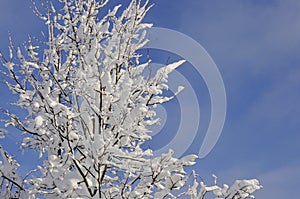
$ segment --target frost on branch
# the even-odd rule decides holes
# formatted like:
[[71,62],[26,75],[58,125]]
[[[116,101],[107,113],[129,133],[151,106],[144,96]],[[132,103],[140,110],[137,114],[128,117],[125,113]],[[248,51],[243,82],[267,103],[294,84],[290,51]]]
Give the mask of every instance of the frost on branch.
[[[206,186],[202,180],[199,184],[197,180],[195,172],[193,172],[194,181],[193,185],[189,187],[188,192],[187,190],[186,195],[188,195],[193,199],[200,199],[209,198],[207,197],[206,197],[208,193],[212,194],[214,197],[222,199],[240,199],[255,198],[252,194],[253,192],[262,188],[262,187],[259,183],[259,181],[255,179],[247,180],[236,180],[233,185],[229,186],[225,184],[221,187],[217,185],[217,179],[215,175],[215,184],[211,186]],[[199,185],[200,183],[200,188],[199,189]]]
[[[55,6],[51,3],[35,4],[35,12],[45,23],[48,29],[44,43],[35,42],[31,37],[24,48],[16,47],[10,38],[9,55],[8,59],[1,54],[1,60],[6,69],[3,74],[7,76],[6,83],[10,90],[20,98],[15,105],[28,111],[25,119],[8,111],[3,111],[8,118],[5,122],[6,126],[13,126],[23,132],[25,137],[20,145],[21,149],[35,149],[44,161],[22,179],[17,173],[17,168],[21,166],[1,147],[2,160],[0,164],[1,184],[1,193],[4,198],[37,198],[41,196],[45,198],[164,198],[174,197],[174,190],[197,198],[197,183],[190,189],[185,185],[189,179],[184,167],[195,164],[196,155],[191,155],[178,159],[173,157],[173,150],[154,158],[151,149],[145,150],[142,146],[147,140],[151,139],[149,127],[158,123],[159,119],[155,111],[155,106],[169,101],[175,96],[164,96],[164,90],[168,90],[168,75],[185,61],[179,61],[158,69],[154,76],[145,76],[143,72],[150,67],[151,60],[140,64],[141,55],[136,52],[147,44],[146,31],[153,25],[141,22],[150,7],[147,1],[143,2],[133,0],[123,12],[119,5],[105,12],[108,0],[60,0],[60,4]],[[229,193],[238,192],[244,188],[237,184]],[[205,185],[201,184],[201,191],[210,191]],[[1,131],[0,137],[4,137],[6,131]],[[183,88],[179,87],[176,96]],[[43,15],[43,8],[47,9]]]

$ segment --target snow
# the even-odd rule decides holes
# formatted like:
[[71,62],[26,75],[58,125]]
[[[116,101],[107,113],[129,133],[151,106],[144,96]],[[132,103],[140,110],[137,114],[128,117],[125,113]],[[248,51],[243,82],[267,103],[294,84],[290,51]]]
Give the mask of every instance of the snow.
[[41,125],[42,127],[42,125],[44,121],[43,117],[41,116],[37,116],[35,119],[36,128],[39,128]]
[[[147,44],[146,32],[153,25],[141,22],[151,6],[146,2],[132,0],[128,7],[122,11],[119,4],[99,20],[98,15],[101,9],[108,1],[81,0],[73,1],[61,1],[61,8],[56,8],[50,4],[49,11],[45,14],[38,13],[48,28],[48,39],[43,46],[35,46],[31,40],[26,48],[27,55],[23,54],[21,48],[17,47],[17,52],[11,51],[11,61],[4,64],[11,79],[8,86],[19,98],[16,106],[28,110],[28,115],[23,118],[8,112],[6,126],[12,125],[21,130],[25,137],[20,145],[21,149],[35,149],[44,163],[29,172],[25,179],[18,176],[17,168],[24,169],[24,165],[20,164],[0,146],[1,155],[0,170],[2,183],[1,188],[1,198],[36,198],[40,195],[47,198],[174,198],[174,190],[191,197],[203,199],[206,192],[213,192],[217,198],[234,198],[236,193],[242,198],[250,197],[252,192],[261,188],[257,180],[245,180],[237,181],[230,187],[226,185],[221,189],[218,185],[208,186],[198,181],[196,173],[191,177],[186,171],[186,167],[194,165],[198,156],[191,154],[179,159],[174,157],[173,149],[155,158],[151,149],[144,150],[142,145],[151,139],[150,127],[159,123],[160,119],[156,112],[157,105],[170,101],[184,89],[180,85],[174,95],[168,96],[163,95],[168,88],[168,75],[186,61],[180,60],[162,67],[152,77],[145,72],[151,65],[151,60],[141,63],[137,51]],[[195,181],[190,187],[186,184],[191,178]],[[0,131],[0,137],[4,138],[5,131]],[[12,45],[9,49],[16,49]]]

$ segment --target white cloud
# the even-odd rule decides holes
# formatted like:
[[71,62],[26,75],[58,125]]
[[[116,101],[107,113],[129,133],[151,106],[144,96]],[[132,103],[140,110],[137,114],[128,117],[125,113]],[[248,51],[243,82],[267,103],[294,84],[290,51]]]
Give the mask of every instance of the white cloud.
[[[248,162],[257,161],[257,170],[253,169],[245,170],[241,168],[235,168],[224,174],[225,180],[248,177],[258,177],[266,187],[257,194],[257,198],[270,198],[274,199],[285,198],[298,198],[296,186],[300,184],[300,175],[299,166],[288,166],[281,168],[284,164],[289,165],[292,160],[300,164],[299,153],[299,142],[300,84],[299,56],[300,48],[300,1],[294,0],[260,1],[212,1],[206,2],[194,1],[182,8],[180,31],[190,35],[204,46],[212,56],[222,72],[225,82],[229,104],[228,108],[232,118],[226,122],[229,130],[234,130],[223,136],[231,136],[231,140],[226,143],[231,150],[241,150],[234,152],[241,157],[243,152],[250,153],[251,147],[255,147]],[[253,176],[263,168],[275,169],[259,176]],[[242,139],[247,141],[247,146],[239,145],[231,146],[227,143],[239,143]],[[244,158],[239,166],[247,164]],[[229,157],[227,161],[233,159],[238,157]],[[279,165],[272,165],[277,161]]]
[[258,192],[257,191],[256,198],[277,199],[281,199],[285,198],[294,199],[299,198],[298,187],[300,183],[300,174],[299,165],[295,166],[289,166],[275,170],[270,171],[263,174],[259,176],[259,179],[261,179],[261,183],[265,185],[263,189]]
[[211,1],[214,3],[194,2],[192,4],[186,3],[185,7],[181,10],[183,13],[181,19],[180,30],[190,35],[204,45],[222,67],[228,67],[225,69],[234,69],[235,71],[231,70],[230,73],[245,71],[259,73],[267,68],[276,67],[276,62],[287,57],[289,53],[300,47],[300,40],[300,1],[291,0],[281,1],[278,0],[273,3],[266,3],[264,4],[251,1]]
[[[263,172],[258,172],[259,164],[254,163],[246,167],[235,167],[230,169],[226,171],[222,171],[222,173],[218,175],[220,181],[219,184],[224,183],[228,184],[233,183],[235,179],[250,179],[255,178],[259,179],[261,185],[263,185],[263,189],[259,190],[254,194],[257,199],[281,199],[285,198],[292,199],[297,199],[299,196],[298,191],[298,187],[300,183],[300,174],[299,165],[288,165],[284,167],[278,168]],[[253,176],[254,173],[260,173],[259,175]]]

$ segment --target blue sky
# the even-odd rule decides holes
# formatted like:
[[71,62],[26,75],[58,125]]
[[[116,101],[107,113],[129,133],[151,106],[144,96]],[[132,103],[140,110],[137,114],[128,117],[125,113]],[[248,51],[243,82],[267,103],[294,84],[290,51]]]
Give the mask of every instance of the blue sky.
[[[152,22],[156,26],[168,28],[181,32],[193,38],[205,48],[218,66],[225,85],[227,98],[227,115],[225,125],[221,136],[217,144],[210,154],[203,159],[198,160],[198,164],[194,167],[207,182],[213,182],[211,174],[219,175],[220,183],[231,183],[234,179],[249,178],[258,178],[265,187],[256,193],[256,197],[266,199],[299,198],[297,188],[300,183],[300,91],[300,22],[300,0],[268,0],[254,1],[232,0],[225,1],[217,0],[206,1],[202,0],[159,0],[146,17],[145,22]],[[12,34],[16,44],[21,44],[26,41],[28,34],[39,36],[44,26],[35,16],[30,9],[31,2],[26,0],[1,0],[0,13],[0,51],[6,50],[8,44],[7,33],[8,29]],[[6,88],[1,85],[0,107],[6,106],[7,98],[11,97]],[[201,145],[201,134],[188,152],[197,153],[197,146]],[[203,84],[201,77],[196,78],[191,77],[190,82],[193,85]],[[209,107],[200,107],[204,112],[204,127],[209,113]],[[166,140],[169,136],[157,135]],[[170,55],[161,53],[164,59]],[[188,73],[188,69],[181,69],[183,73]],[[204,98],[208,95],[203,87]],[[201,106],[207,105],[204,99]],[[188,63],[182,67],[189,67]]]

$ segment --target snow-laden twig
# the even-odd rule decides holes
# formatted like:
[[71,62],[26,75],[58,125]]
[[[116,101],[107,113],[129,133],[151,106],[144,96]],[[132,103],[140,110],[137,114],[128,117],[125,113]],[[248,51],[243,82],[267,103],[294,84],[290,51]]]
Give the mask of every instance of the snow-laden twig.
[[[174,96],[164,96],[164,91],[168,89],[168,75],[185,62],[181,60],[167,65],[145,76],[145,70],[151,69],[151,60],[141,63],[141,55],[137,51],[147,44],[146,32],[153,25],[142,22],[145,15],[151,7],[148,1],[132,0],[126,9],[121,10],[120,4],[111,9],[105,9],[109,1],[83,0],[59,0],[60,4],[55,6],[51,2],[34,3],[34,12],[43,20],[48,29],[46,40],[38,44],[30,37],[25,47],[25,51],[20,47],[15,47],[11,39],[9,50],[9,58],[5,58],[0,52],[0,57],[4,67],[5,81],[11,91],[19,97],[15,105],[28,111],[28,115],[24,118],[5,110],[7,118],[4,125],[17,127],[25,135],[20,147],[24,149],[35,149],[44,162],[23,178],[17,174],[17,168],[22,166],[1,147],[2,160],[0,164],[0,188],[2,198],[52,198],[177,198],[175,193],[179,192],[192,198],[203,198],[207,192],[212,192],[217,196],[225,198],[243,198],[250,197],[252,192],[260,188],[258,181],[252,180],[237,181],[233,186],[221,188],[216,185],[208,186],[195,180],[193,185],[188,188],[187,184],[191,178],[186,172],[186,167],[194,164],[197,156],[189,155],[178,159],[173,156],[173,150],[154,158],[151,149],[146,150],[141,146],[151,138],[149,127],[159,123],[159,118],[156,114],[156,105],[168,102],[184,88],[180,87]],[[0,130],[0,138],[5,139],[6,130]]]

